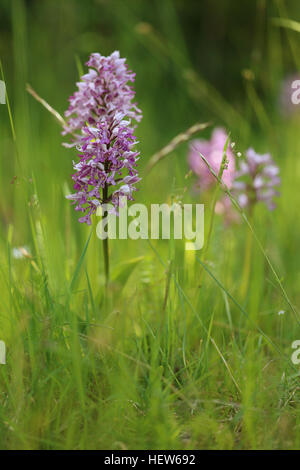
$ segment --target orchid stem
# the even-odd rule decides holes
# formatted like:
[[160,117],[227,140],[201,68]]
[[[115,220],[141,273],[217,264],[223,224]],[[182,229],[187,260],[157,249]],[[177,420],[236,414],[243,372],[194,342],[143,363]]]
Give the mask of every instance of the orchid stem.
[[103,240],[104,262],[105,276],[106,287],[109,281],[109,255],[108,242],[108,238],[107,238]]
[[[241,298],[244,298],[247,293],[249,285],[249,281],[250,277],[252,261],[253,234],[249,231],[248,230],[247,236],[245,250],[244,264],[243,269],[241,286],[240,290]],[[250,219],[252,223],[252,216],[250,216]]]

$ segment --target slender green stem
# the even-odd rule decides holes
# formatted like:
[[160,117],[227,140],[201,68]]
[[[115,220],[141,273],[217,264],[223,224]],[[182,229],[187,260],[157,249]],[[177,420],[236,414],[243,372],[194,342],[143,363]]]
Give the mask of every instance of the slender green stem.
[[[245,249],[244,264],[243,269],[241,286],[240,290],[241,298],[244,298],[246,294],[248,289],[251,270],[252,260],[253,237],[252,231],[248,231],[247,234]],[[252,223],[252,217],[250,214],[249,218],[251,225]]]
[[[227,157],[226,153],[229,142],[229,135],[228,137],[223,150],[223,154],[221,163],[218,174],[218,179],[213,197],[211,208],[211,214],[208,234],[207,241],[203,250],[201,259],[205,261],[205,257],[207,256],[210,244],[213,228],[215,216],[215,211],[216,205],[218,198],[221,184],[220,184],[219,180],[222,180],[223,173],[225,168]],[[204,270],[202,269],[199,276],[199,284],[201,285]]]
[[104,262],[105,275],[106,285],[107,285],[109,281],[109,255],[108,242],[108,238],[107,238],[103,240]]

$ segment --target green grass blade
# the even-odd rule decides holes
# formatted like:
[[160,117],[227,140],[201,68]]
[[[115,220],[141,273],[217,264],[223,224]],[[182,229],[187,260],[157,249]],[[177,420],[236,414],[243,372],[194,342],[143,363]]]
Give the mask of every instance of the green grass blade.
[[81,267],[85,257],[90,240],[92,235],[93,229],[93,227],[92,227],[89,235],[82,252],[80,258],[78,262],[71,281],[70,286],[70,292],[72,292],[73,291],[80,272]]

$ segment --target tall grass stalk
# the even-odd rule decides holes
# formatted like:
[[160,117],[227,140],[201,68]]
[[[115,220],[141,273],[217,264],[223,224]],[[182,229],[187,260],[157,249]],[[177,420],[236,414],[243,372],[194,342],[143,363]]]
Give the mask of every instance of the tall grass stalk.
[[[223,173],[226,166],[227,156],[226,152],[227,152],[228,145],[230,140],[230,136],[228,135],[227,139],[224,146],[222,159],[218,174],[218,179],[214,193],[211,206],[211,214],[207,239],[203,250],[202,259],[205,260],[207,256],[210,244],[213,228],[215,217],[215,211],[220,189],[220,182],[218,182],[222,180]],[[199,282],[201,286],[202,279],[204,270],[202,269],[199,276]]]

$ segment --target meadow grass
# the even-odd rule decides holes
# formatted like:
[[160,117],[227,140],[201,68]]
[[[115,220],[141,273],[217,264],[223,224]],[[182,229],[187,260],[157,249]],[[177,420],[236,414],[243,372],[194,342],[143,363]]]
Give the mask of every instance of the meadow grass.
[[[161,32],[143,22],[137,8],[129,9],[120,1],[114,14],[115,36],[107,40],[104,33],[83,33],[70,42],[63,42],[66,28],[77,27],[78,2],[68,1],[56,8],[66,21],[59,20],[55,34],[51,29],[51,18],[43,30],[34,19],[52,2],[33,13],[27,13],[23,0],[13,0],[10,11],[14,49],[10,61],[2,61],[11,108],[11,121],[6,106],[1,105],[0,140],[1,223],[0,233],[0,337],[7,345],[7,365],[0,365],[0,449],[298,449],[300,444],[299,367],[291,362],[291,343],[299,338],[299,220],[300,194],[297,190],[300,179],[299,115],[288,120],[280,117],[275,103],[276,87],[284,75],[279,65],[285,57],[278,27],[269,20],[266,38],[270,43],[264,52],[265,73],[255,64],[257,81],[245,79],[244,96],[238,106],[233,105],[193,67],[172,0],[164,2]],[[71,186],[71,164],[74,154],[61,146],[60,125],[25,90],[27,81],[56,109],[63,112],[82,63],[93,49],[108,54],[122,44],[121,51],[137,74],[137,98],[145,117],[137,131],[140,142],[142,182],[135,201],[148,204],[177,200],[205,203],[205,231],[209,246],[202,252],[185,252],[183,240],[110,240],[111,279],[107,290],[105,286],[102,245],[95,232],[96,218],[91,229],[78,223],[76,214],[65,197]],[[241,152],[251,145],[259,150],[270,151],[281,169],[282,185],[277,208],[271,213],[258,204],[249,225],[241,216],[241,224],[226,226],[219,214],[212,217],[215,200],[212,192],[200,197],[192,192],[194,178],[187,176],[186,143],[178,146],[149,172],[145,170],[151,156],[179,133],[195,123],[208,121],[225,126]],[[299,51],[299,34],[288,31],[290,51]],[[258,80],[270,101],[264,104],[257,89]],[[26,247],[21,260],[12,256],[15,247]],[[282,17],[283,2],[277,2],[277,16]],[[64,57],[53,63],[53,50]],[[243,276],[245,259],[249,266],[249,276]],[[252,242],[251,257],[246,255]],[[171,90],[166,85],[171,75]],[[201,133],[208,137],[209,128]]]

